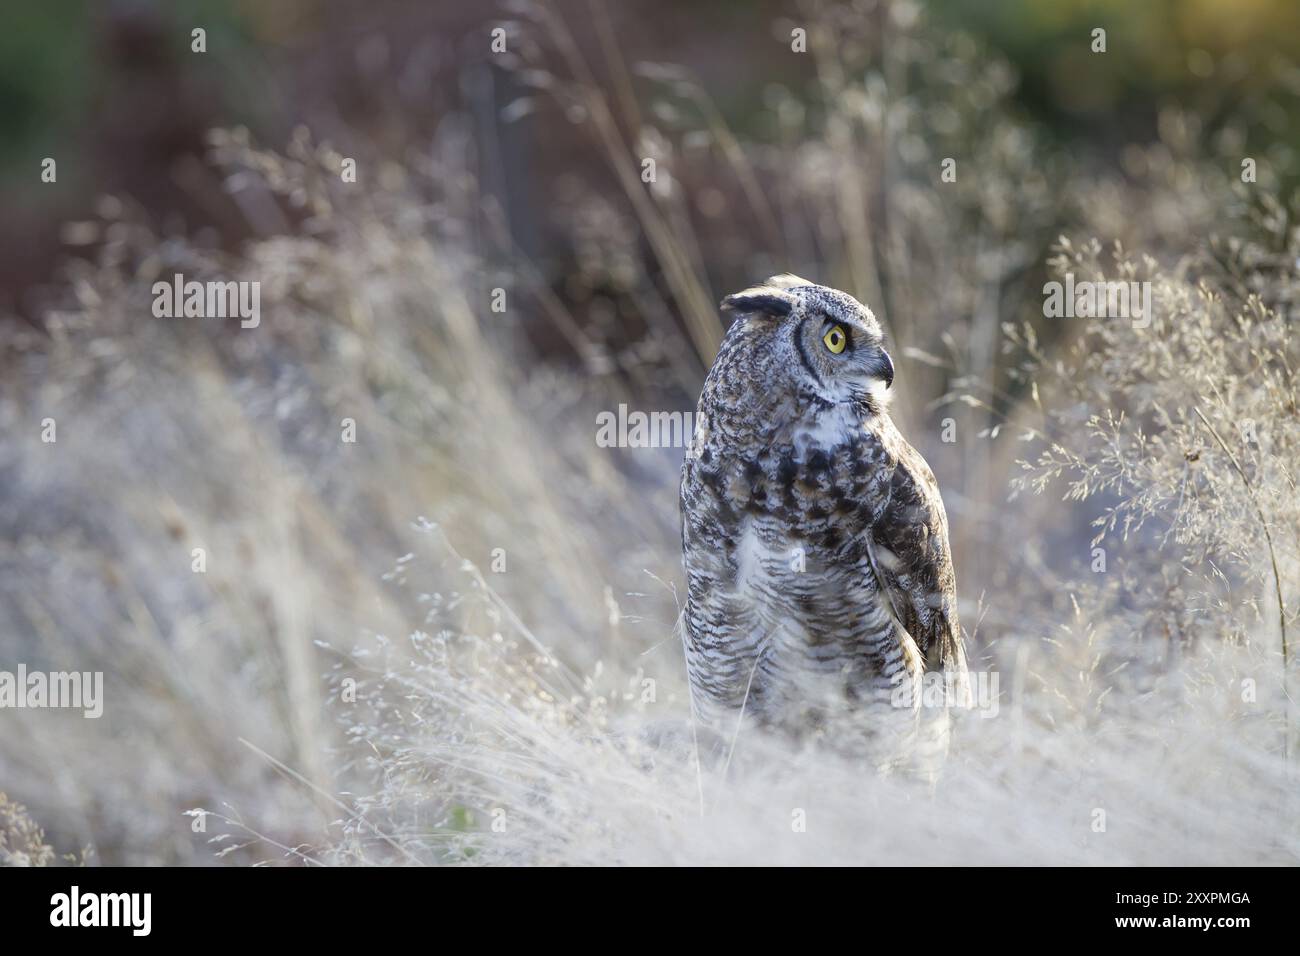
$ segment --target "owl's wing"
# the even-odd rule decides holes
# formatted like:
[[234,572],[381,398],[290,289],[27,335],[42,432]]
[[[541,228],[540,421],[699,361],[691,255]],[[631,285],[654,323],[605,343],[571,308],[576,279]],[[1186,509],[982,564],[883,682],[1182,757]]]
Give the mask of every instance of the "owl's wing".
[[868,534],[868,551],[874,572],[899,624],[909,633],[926,659],[927,669],[950,671],[958,677],[958,693],[967,693],[965,658],[956,604],[955,576],[950,555],[946,514],[934,475],[920,454],[904,443],[890,481],[888,501]]

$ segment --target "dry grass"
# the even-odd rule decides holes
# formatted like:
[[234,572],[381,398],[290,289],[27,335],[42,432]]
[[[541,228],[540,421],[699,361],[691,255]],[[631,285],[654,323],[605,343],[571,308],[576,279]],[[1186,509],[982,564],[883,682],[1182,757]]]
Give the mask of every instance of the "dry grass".
[[26,808],[9,800],[5,793],[0,793],[0,866],[48,866],[54,861],[55,855],[53,849],[45,843],[44,831],[28,816]]

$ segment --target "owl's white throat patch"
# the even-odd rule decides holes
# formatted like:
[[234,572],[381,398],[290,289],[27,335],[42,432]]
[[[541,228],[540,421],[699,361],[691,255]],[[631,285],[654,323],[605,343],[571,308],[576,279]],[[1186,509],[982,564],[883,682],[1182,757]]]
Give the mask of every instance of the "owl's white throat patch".
[[867,379],[867,394],[871,399],[871,405],[879,411],[889,407],[889,402],[893,401],[893,390],[886,385],[884,378],[877,378],[873,376]]
[[886,384],[883,378],[868,376],[855,383],[855,387],[865,393],[873,409],[882,410],[887,408],[892,398],[892,391]]
[[861,413],[852,402],[837,402],[826,407],[814,409],[811,419],[794,432],[793,441],[798,457],[805,458],[815,450],[829,451],[847,442],[862,429]]

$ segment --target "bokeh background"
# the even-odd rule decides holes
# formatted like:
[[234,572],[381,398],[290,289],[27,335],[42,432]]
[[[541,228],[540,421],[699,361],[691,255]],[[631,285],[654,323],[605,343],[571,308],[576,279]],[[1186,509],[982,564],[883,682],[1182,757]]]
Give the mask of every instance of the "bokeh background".
[[[244,125],[260,143],[283,144],[298,124],[340,147],[361,144],[391,157],[426,146],[442,123],[462,121],[474,132],[476,174],[482,188],[507,204],[519,244],[559,273],[564,267],[566,231],[551,212],[550,184],[565,173],[608,187],[608,165],[577,136],[546,136],[544,123],[502,123],[501,109],[520,94],[516,80],[497,69],[482,40],[485,27],[508,18],[508,9],[457,3],[350,2],[69,2],[7,10],[0,57],[3,199],[10,221],[0,262],[3,304],[38,322],[41,287],[67,252],[60,235],[65,221],[84,217],[99,194],[125,194],[159,222],[232,244],[257,234],[202,167],[207,130]],[[1158,0],[1150,3],[1008,0],[985,4],[938,1],[923,6],[933,23],[987,45],[1015,71],[1013,106],[1043,135],[1098,163],[1121,164],[1125,146],[1158,140],[1160,113],[1173,107],[1189,110],[1211,131],[1248,116],[1246,154],[1295,148],[1294,105],[1300,12],[1283,0]],[[625,62],[677,62],[697,77],[730,127],[745,134],[771,133],[771,90],[780,85],[799,95],[817,80],[813,57],[772,56],[771,46],[805,9],[781,2],[719,2],[703,8],[629,0],[594,18],[582,3],[559,4],[591,50],[600,76],[597,25],[607,22]],[[35,189],[30,171],[51,154],[61,163],[58,189]],[[1100,25],[1108,30],[1109,56],[1095,56],[1078,39]],[[189,30],[202,24],[211,42],[205,55],[191,54]]]
[[[543,646],[576,678],[564,686],[600,726],[651,677],[663,708],[682,708],[683,671],[674,631],[678,567],[676,482],[681,449],[597,449],[596,414],[619,407],[689,412],[722,330],[717,300],[772,273],[789,271],[854,292],[883,318],[898,366],[896,417],[936,470],[948,504],[964,620],[975,656],[1043,726],[1114,741],[1094,723],[1173,682],[1182,701],[1246,676],[1279,693],[1276,590],[1295,607],[1294,394],[1287,369],[1295,284],[1300,8],[1286,0],[1118,2],[517,2],[284,2],[70,2],[7,8],[0,34],[0,425],[0,666],[106,671],[106,717],[0,712],[0,786],[46,834],[0,819],[14,861],[76,856],[99,863],[370,862],[400,843],[399,861],[440,861],[490,819],[494,798],[445,769],[500,755],[473,715],[537,690],[512,670]],[[1233,788],[1190,794],[1196,775],[1171,769],[1169,790],[1139,795],[1125,762],[1120,796],[1182,828],[1178,839],[1089,844],[1046,806],[1077,779],[1073,737],[1040,746],[1063,762],[1040,796],[1047,844],[1066,859],[1135,862],[1296,860],[1295,824],[1236,833],[1211,810],[1248,798]],[[1042,316],[1042,284],[1065,269],[1151,277],[1179,327],[1138,339]],[[262,282],[262,326],[153,319],[148,286],[175,273]],[[1260,749],[1199,755],[1223,777],[1246,758],[1262,781],[1248,796],[1269,806],[1289,724],[1255,700],[1221,716]],[[1184,370],[1191,363],[1226,385],[1213,399],[1224,432],[1249,414],[1269,443],[1236,449],[1252,482],[1190,412],[1207,383]],[[487,690],[410,662],[449,654],[491,671]],[[339,695],[367,661],[377,663],[364,717]],[[514,846],[506,858],[562,861],[569,836]],[[1261,331],[1207,357],[1262,307]],[[1109,572],[1095,574],[1098,529],[1112,531]],[[1045,483],[1014,498],[1022,458]],[[183,813],[201,806],[215,816],[202,834]],[[1187,296],[1204,281],[1223,297],[1218,306]],[[339,181],[342,157],[357,159],[358,184]],[[58,183],[40,182],[42,158],[57,159]],[[1112,413],[1143,431],[1093,427]],[[1275,564],[1257,547],[1264,525],[1272,532]],[[44,418],[58,421],[58,443],[40,442]],[[808,31],[808,53],[790,51],[794,28]],[[1241,182],[1242,158],[1255,159],[1258,182]],[[356,444],[339,440],[344,417],[357,422]],[[956,159],[957,182],[940,180],[942,159]],[[490,50],[493,28],[506,30],[507,53]]]

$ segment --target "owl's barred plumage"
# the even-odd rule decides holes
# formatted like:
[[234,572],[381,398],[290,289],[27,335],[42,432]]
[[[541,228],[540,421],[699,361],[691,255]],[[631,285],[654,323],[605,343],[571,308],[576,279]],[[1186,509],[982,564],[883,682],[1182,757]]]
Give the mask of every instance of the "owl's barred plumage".
[[925,671],[942,670],[962,695],[968,694],[946,517],[935,478],[923,458],[903,439],[887,413],[885,395],[893,379],[893,363],[883,348],[881,330],[870,310],[846,294],[787,275],[724,299],[723,308],[736,314],[707,377],[698,405],[696,440],[682,468],[683,557],[689,585],[683,623],[693,699],[706,719],[743,707],[766,722],[796,728],[819,722],[831,712],[877,707],[881,724],[915,721]]

